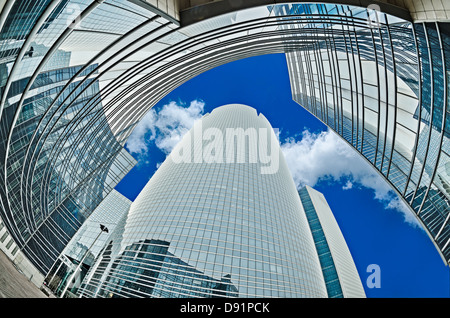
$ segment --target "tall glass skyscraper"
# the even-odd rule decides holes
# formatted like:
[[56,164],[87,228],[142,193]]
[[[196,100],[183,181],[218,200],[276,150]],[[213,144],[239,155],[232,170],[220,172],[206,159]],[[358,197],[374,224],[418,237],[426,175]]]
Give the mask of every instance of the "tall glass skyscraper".
[[369,162],[404,200],[423,225],[445,262],[450,260],[450,179],[449,108],[450,30],[447,22],[450,12],[446,1],[435,0],[440,6],[422,9],[421,0],[406,1],[396,6],[380,0],[377,6],[361,7],[349,0],[342,0],[341,4],[319,3],[294,3],[280,4],[275,1],[246,1],[104,0],[6,0],[0,3],[0,218],[10,236],[44,279],[65,247],[91,213],[136,162],[122,147],[133,129],[148,110],[170,91],[198,74],[222,64],[250,56],[285,52],[288,62],[293,99],[336,132]]
[[[227,105],[215,109],[198,121],[167,158],[132,204],[126,223],[113,243],[109,271],[105,271],[102,283],[95,286],[95,296],[127,297],[136,296],[159,297],[220,297],[327,297],[326,290],[312,236],[294,183],[286,164],[274,132],[266,118],[251,107],[240,105]],[[90,290],[96,283],[87,282]]]
[[365,297],[365,292],[357,270],[350,252],[343,236],[331,210],[323,194],[315,190],[308,186],[305,186],[299,191],[300,199],[310,227],[319,258],[329,298],[361,298]]

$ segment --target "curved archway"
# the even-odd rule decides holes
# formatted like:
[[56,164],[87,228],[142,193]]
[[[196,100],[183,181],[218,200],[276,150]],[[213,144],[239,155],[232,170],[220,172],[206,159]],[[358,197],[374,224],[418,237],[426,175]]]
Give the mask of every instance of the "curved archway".
[[42,273],[47,273],[64,247],[86,218],[134,164],[134,159],[122,148],[133,128],[143,115],[167,93],[189,79],[216,66],[249,56],[273,53],[287,53],[294,99],[337,133],[369,161],[402,197],[423,224],[445,261],[450,258],[449,191],[449,165],[447,81],[449,42],[447,25],[439,23],[412,23],[406,19],[349,5],[300,3],[256,5],[180,26],[175,19],[150,6],[124,0],[96,1],[43,1],[7,2],[2,13],[2,79],[1,121],[2,135],[0,199],[2,204],[1,217],[19,247]]

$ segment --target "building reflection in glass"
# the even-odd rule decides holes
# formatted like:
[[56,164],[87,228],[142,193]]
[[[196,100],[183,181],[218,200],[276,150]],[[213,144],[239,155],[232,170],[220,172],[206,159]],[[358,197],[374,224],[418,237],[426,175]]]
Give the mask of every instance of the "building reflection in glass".
[[111,267],[110,273],[99,291],[92,282],[101,274],[100,268],[107,266],[105,261],[109,255],[108,250],[110,246],[106,248],[99,267],[92,274],[94,279],[87,283],[79,297],[91,296],[112,298],[123,297],[161,297],[165,298],[184,297],[200,297],[204,298],[225,297],[238,297],[238,290],[231,282],[231,275],[225,275],[221,280],[217,280],[196,269],[168,251],[170,243],[165,241],[149,239],[132,245],[126,248],[124,253],[119,256]]

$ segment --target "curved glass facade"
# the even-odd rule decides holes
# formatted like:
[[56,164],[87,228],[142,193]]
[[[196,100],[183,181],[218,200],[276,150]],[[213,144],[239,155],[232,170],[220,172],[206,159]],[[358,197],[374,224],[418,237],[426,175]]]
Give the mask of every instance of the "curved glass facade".
[[216,66],[249,56],[274,53],[287,53],[294,99],[336,132],[372,164],[402,197],[423,224],[445,261],[450,259],[449,189],[450,177],[448,72],[450,35],[447,23],[416,23],[365,8],[332,4],[277,4],[250,8],[224,14],[184,26],[167,14],[173,9],[167,0],[164,8],[142,1],[112,0],[99,1],[85,0],[6,0],[0,15],[0,217],[17,244],[43,275],[47,274],[64,248],[87,217],[136,162],[122,147],[136,124],[166,93],[193,77]]
[[329,298],[343,298],[343,292],[338,278],[338,274],[324,233],[313,204],[308,192],[308,188],[302,188],[299,193],[304,210],[311,228],[311,230],[318,253],[319,259],[321,264],[327,291]]
[[[98,297],[252,297],[327,297],[319,261],[310,230],[295,185],[285,162],[273,130],[266,118],[251,107],[240,105],[228,105],[217,108],[197,122],[158,169],[131,206],[125,225],[112,241],[111,250],[115,250],[108,264],[104,264],[100,269],[111,268],[104,274],[102,285],[96,281],[88,281],[89,289]],[[260,171],[269,164],[251,148],[257,144],[258,151],[271,156],[274,170],[267,174]],[[177,152],[185,153],[190,152],[181,162],[176,158]],[[252,133],[258,134],[258,139],[265,142],[253,142]],[[212,161],[206,158],[211,153],[215,153]],[[211,147],[212,137],[216,147]]]
[[[109,234],[114,231],[116,227],[126,216],[132,202],[115,190],[112,190],[98,206],[80,228],[62,252],[48,274],[45,281],[48,288],[57,296],[61,296],[67,286],[68,291],[73,294],[77,293],[77,288],[89,269],[93,266],[100,253],[108,242]],[[100,225],[106,227],[108,233],[102,230]],[[81,263],[79,270],[75,268]],[[76,282],[73,285],[71,281]]]
[[[350,33],[345,32],[322,38],[302,49],[286,54],[290,75],[293,99],[337,133],[374,166],[411,208],[425,227],[446,262],[450,256],[448,246],[450,238],[449,211],[450,154],[449,134],[450,130],[448,94],[448,44],[450,40],[449,25],[444,23],[422,23],[412,24],[387,15],[359,10],[344,13],[348,16],[365,17],[371,19],[370,28],[356,28]],[[305,13],[305,8],[300,5],[278,7],[279,14],[294,14]],[[293,30],[298,26],[288,25]],[[342,26],[343,30],[349,26]]]
[[365,298],[365,292],[351,254],[334,216],[323,194],[307,186],[299,190],[299,195],[311,230],[321,266],[329,298]]

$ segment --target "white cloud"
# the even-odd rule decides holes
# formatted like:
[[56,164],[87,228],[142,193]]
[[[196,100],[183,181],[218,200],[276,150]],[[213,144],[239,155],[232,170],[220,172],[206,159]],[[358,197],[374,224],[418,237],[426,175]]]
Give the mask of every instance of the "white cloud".
[[343,190],[347,190],[352,188],[353,187],[353,183],[349,180],[347,180],[347,182],[342,188]]
[[167,154],[169,154],[176,145],[182,138],[193,126],[195,121],[202,117],[204,108],[204,103],[201,101],[195,100],[190,103],[189,107],[185,107],[174,102],[172,102],[166,105],[159,111],[155,125],[158,130],[158,134],[155,140],[156,146]]
[[405,205],[391,189],[390,187],[372,167],[372,166],[357,153],[336,134],[330,130],[316,134],[311,133],[307,130],[303,131],[300,141],[290,137],[281,146],[281,147],[294,180],[298,188],[308,185],[312,187],[322,180],[328,180],[346,183],[342,188],[346,190],[359,186],[365,187],[374,191],[374,198],[380,201],[384,204],[386,209],[393,209],[403,213],[406,222],[414,225],[418,225],[416,219]]
[[204,109],[204,102],[197,100],[193,100],[187,108],[184,104],[178,104],[173,101],[165,105],[158,111],[152,109],[146,114],[135,128],[129,137],[125,146],[132,153],[138,155],[138,157],[146,157],[148,154],[148,147],[150,143],[154,142],[156,146],[166,154],[169,154],[178,142],[180,141],[184,134],[188,132],[193,125],[195,121],[202,117]]
[[390,201],[386,207],[387,209],[391,209],[399,211],[403,213],[404,218],[405,222],[417,227],[422,228],[422,227],[414,214],[412,213],[406,205],[399,197],[396,197]]
[[142,154],[147,152],[148,148],[146,141],[146,137],[150,132],[150,136],[154,136],[155,132],[156,112],[152,108],[142,119],[130,135],[125,146],[126,146],[128,150],[132,153],[137,154]]

